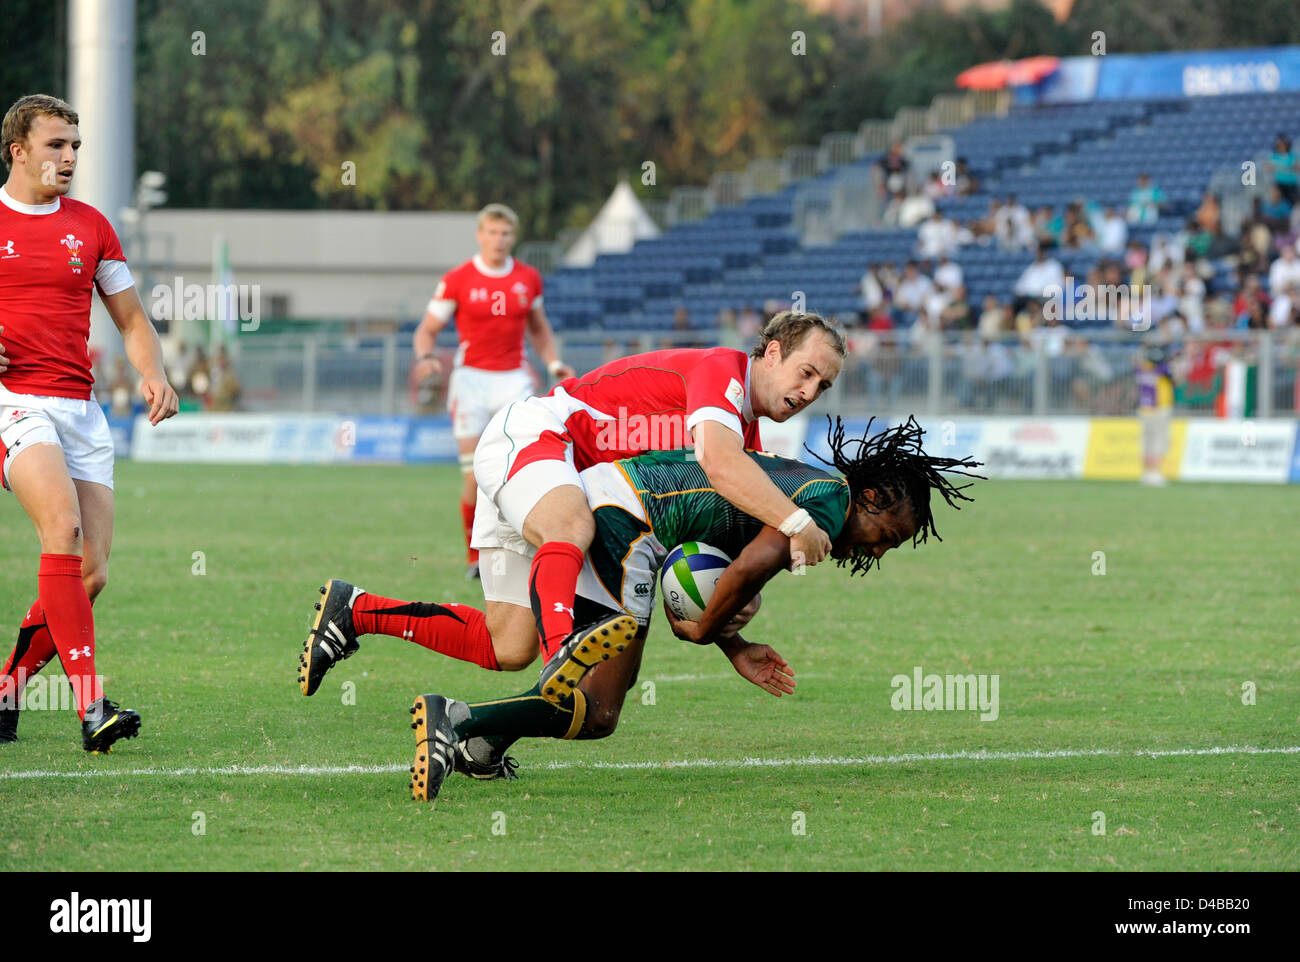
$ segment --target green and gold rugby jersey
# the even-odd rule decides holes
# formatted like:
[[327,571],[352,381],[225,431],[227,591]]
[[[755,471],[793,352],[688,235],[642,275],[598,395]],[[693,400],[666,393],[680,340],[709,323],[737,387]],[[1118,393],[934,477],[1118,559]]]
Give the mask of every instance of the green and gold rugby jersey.
[[[718,494],[690,450],[652,452],[617,462],[642,503],[655,538],[667,548],[689,541],[701,541],[721,550],[734,559],[764,526],[760,521],[744,513]],[[847,481],[805,463],[755,451],[746,452],[796,505],[806,510],[832,541],[841,533],[849,511],[850,493]]]

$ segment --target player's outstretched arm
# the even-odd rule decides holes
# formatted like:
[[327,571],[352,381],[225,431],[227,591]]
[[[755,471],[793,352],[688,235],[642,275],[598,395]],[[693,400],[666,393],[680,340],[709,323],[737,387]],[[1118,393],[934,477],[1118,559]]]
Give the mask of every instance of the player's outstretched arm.
[[[436,338],[451,316],[449,312],[446,317],[441,317],[430,308],[424,315],[413,336],[413,347],[416,360],[416,375],[421,381],[441,370],[436,355]],[[440,305],[438,309],[440,313],[445,309]]]
[[[800,510],[777,486],[755,461],[745,453],[742,438],[721,422],[705,420],[694,426],[694,449],[697,460],[719,495],[744,512],[777,530],[791,518],[799,515]],[[829,536],[805,514],[802,528],[790,537],[790,553],[807,565],[815,565],[826,557],[831,548]]]
[[148,417],[152,426],[178,413],[179,397],[166,378],[162,349],[157,333],[147,316],[134,287],[129,287],[115,294],[101,295],[101,299],[122,336],[126,355],[131,364],[141,377],[141,393],[149,407]]
[[547,370],[551,377],[560,381],[576,375],[574,369],[560,360],[555,336],[542,304],[537,302],[532,308],[528,316],[527,329],[528,335],[538,356],[547,366]]
[[774,575],[788,566],[790,555],[790,540],[768,525],[762,529],[720,576],[705,611],[698,622],[679,620],[664,606],[674,634],[679,638],[698,644],[710,644],[718,641],[733,618],[744,609]]

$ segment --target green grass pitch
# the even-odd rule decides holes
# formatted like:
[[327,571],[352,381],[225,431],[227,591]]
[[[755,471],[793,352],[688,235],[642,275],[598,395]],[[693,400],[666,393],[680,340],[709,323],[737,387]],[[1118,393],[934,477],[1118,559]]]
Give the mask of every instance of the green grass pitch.
[[[104,757],[85,757],[72,711],[25,711],[16,744],[0,746],[0,870],[195,869],[532,869],[561,837],[583,866],[598,869],[794,869],[1297,870],[1300,784],[1296,755],[1275,751],[1300,745],[1300,660],[1296,616],[1300,489],[1185,484],[1158,491],[1120,483],[980,483],[963,511],[935,508],[943,541],[891,552],[880,571],[856,580],[829,566],[775,580],[747,637],[774,645],[798,671],[797,695],[777,700],[740,679],[718,652],[677,642],[657,615],[640,678],[614,737],[593,743],[521,742],[519,781],[482,783],[453,775],[432,807],[408,799],[409,705],[414,695],[431,690],[473,700],[525,690],[536,673],[491,674],[392,638],[371,638],[308,699],[298,693],[295,667],[319,583],[335,575],[398,598],[479,603],[478,585],[463,581],[455,467],[248,467],[150,465],[118,464],[116,538],[108,588],[96,608],[98,663],[113,698],[143,713],[143,734]],[[926,673],[998,675],[999,718],[984,722],[972,711],[894,711],[890,679],[920,665]],[[0,605],[6,653],[35,590],[37,541],[16,502],[0,499]],[[1235,747],[1275,750],[1269,753],[1142,754]]]

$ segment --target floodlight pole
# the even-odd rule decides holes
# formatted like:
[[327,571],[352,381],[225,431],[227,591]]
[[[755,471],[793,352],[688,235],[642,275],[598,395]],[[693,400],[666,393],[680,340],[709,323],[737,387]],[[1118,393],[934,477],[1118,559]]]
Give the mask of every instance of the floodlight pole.
[[[79,116],[79,130],[82,139],[72,196],[99,209],[121,235],[124,227],[121,210],[131,206],[134,183],[134,94],[135,0],[67,0],[68,58],[67,99]],[[92,298],[90,346],[107,360],[123,352],[119,336],[98,298]]]

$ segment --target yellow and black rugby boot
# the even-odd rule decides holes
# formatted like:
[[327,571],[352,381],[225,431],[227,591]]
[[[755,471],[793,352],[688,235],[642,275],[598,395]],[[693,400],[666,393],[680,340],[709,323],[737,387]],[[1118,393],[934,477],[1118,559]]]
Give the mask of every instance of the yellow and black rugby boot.
[[132,710],[120,708],[104,696],[86,707],[82,728],[83,748],[88,752],[96,754],[108,753],[113,743],[120,739],[137,737],[141,724],[140,714]]
[[298,679],[303,696],[310,696],[318,689],[325,674],[338,660],[347,658],[360,649],[352,619],[352,604],[365,590],[338,579],[332,579],[319,589],[325,599],[315,605],[317,614],[301,655]]
[[541,670],[539,688],[544,699],[558,705],[569,696],[589,671],[600,663],[621,654],[634,639],[637,632],[637,621],[624,613],[594,623],[574,632],[546,663]]
[[410,710],[412,717],[411,726],[415,733],[416,748],[414,761],[410,768],[411,775],[410,786],[415,801],[431,801],[436,797],[447,775],[452,771],[457,740],[449,715],[451,700],[436,694],[419,695]]

